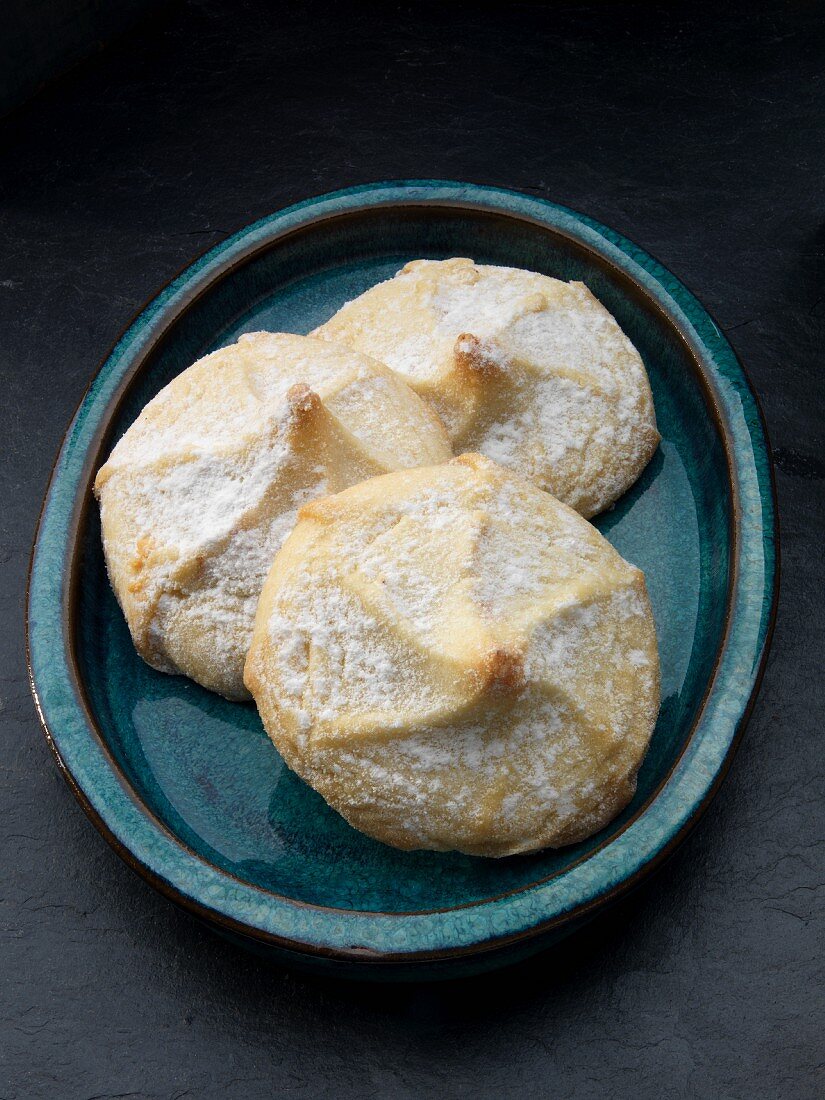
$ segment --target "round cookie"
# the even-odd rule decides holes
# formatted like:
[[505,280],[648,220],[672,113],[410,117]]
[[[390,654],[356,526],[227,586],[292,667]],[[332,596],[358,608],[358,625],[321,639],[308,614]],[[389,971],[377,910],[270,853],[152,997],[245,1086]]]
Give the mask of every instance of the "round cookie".
[[451,454],[444,429],[429,407],[386,367],[361,354],[306,337],[260,332],[242,336],[237,343],[208,355],[184,371],[151,400],[114,449],[95,479],[107,569],[139,654],[158,671],[184,674],[230,699],[249,699],[242,676],[259,593],[275,554],[302,503],[390,470],[448,460]]
[[610,314],[582,283],[568,283],[526,270],[475,264],[471,259],[455,258],[443,261],[418,260],[407,264],[394,278],[377,285],[346,305],[312,335],[347,345],[384,362],[433,405],[446,424],[455,452],[478,451],[523,475],[588,517],[608,507],[636,480],[660,442],[649,384],[641,357]]
[[442,466],[392,473],[302,507],[296,526],[276,558],[261,595],[244,676],[266,728],[288,765],[316,789],[353,827],[402,849],[456,850],[475,855],[502,856],[577,842],[600,829],[628,803],[657,717],[659,702],[659,664],[654,624],[642,573],[620,557],[599,532],[569,507],[480,455],[465,455]]

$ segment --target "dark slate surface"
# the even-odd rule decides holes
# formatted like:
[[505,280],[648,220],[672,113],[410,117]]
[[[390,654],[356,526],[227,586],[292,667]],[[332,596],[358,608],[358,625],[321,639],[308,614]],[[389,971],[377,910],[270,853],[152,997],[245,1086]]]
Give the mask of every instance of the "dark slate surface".
[[[2,369],[0,769],[0,1097],[110,1098],[474,1096],[814,1098],[823,1094],[823,703],[822,519],[825,504],[822,359],[825,331],[823,196],[825,7],[816,3],[637,7],[614,5],[293,4],[288,19],[275,6],[215,2],[178,4],[19,112],[0,132],[0,358]],[[644,890],[560,948],[517,970],[449,986],[389,988],[338,985],[268,969],[220,941],[152,892],[104,845],[57,773],[35,719],[24,670],[22,617],[28,550],[42,491],[63,430],[98,361],[139,306],[190,258],[241,224],[310,194],[378,178],[451,177],[514,186],[582,209],[640,242],[696,291],[734,342],[762,397],[776,450],[784,544],[783,593],[774,646],[761,696],[730,776],[697,832]]]
[[158,7],[161,0],[119,0],[115,3],[103,3],[99,0],[24,0],[1,0],[2,32],[0,36],[0,116],[7,114],[51,80],[94,53],[136,23],[148,10]]

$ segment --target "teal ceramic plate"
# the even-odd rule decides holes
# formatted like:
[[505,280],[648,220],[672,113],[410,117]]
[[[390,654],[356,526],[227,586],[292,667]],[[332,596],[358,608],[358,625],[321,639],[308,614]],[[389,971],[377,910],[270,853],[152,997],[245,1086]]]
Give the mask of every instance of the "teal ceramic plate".
[[[584,216],[536,198],[492,188],[433,181],[360,187],[300,203],[244,229],[194,263],[143,310],[103,364],[69,428],[48,489],[32,561],[28,613],[30,672],[37,705],[60,766],[95,824],[134,868],[172,899],[243,943],[297,962],[364,975],[415,976],[477,970],[524,954],[564,934],[655,866],[684,835],[712,796],[726,768],[758,685],[771,629],[775,590],[775,517],[769,453],[757,403],[731,348],[702,307],[672,275],[630,242]],[[663,704],[633,803],[605,831],[576,847],[495,861],[446,854],[398,852],[356,833],[285,767],[251,707],[229,703],[180,678],[155,673],[138,658],[107,582],[91,485],[96,469],[148,399],[195,359],[253,329],[310,331],[348,300],[413,258],[457,255],[583,280],[614,314],[644,357],[652,385],[663,444],[636,486],[596,523],[612,544],[647,574],[661,649]]]

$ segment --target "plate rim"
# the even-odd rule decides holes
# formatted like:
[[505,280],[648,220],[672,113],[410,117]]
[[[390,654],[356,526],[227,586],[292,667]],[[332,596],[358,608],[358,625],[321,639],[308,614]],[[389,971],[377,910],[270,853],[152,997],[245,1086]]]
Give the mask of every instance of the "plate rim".
[[[69,425],[50,474],[30,559],[26,598],[26,656],[30,685],[41,724],[61,771],[89,817],[120,856],[158,890],[202,918],[239,935],[291,951],[352,962],[417,962],[491,951],[579,919],[630,889],[668,856],[698,820],[723,781],[758,693],[772,636],[779,588],[779,536],[774,473],[764,416],[752,384],[728,341],[693,294],[645,250],[594,219],[548,200],[504,188],[442,180],[413,180],[362,185],[306,199],[253,222],[206,251],[186,267],[138,311],[95,372]],[[59,490],[86,414],[101,407],[72,479],[86,489],[89,454],[139,368],[128,369],[196,297],[235,266],[286,233],[336,215],[395,204],[493,210],[532,221],[573,238],[630,277],[647,300],[662,309],[688,345],[711,394],[725,447],[734,502],[732,521],[738,549],[732,572],[724,633],[702,702],[681,756],[645,809],[625,830],[557,876],[478,902],[438,910],[381,913],[318,906],[265,891],[206,862],[151,815],[109,757],[68,659],[73,625],[61,612],[56,663],[54,631],[38,620],[37,607],[47,598],[63,609],[66,577],[44,568],[60,549],[68,555],[88,503]],[[686,782],[698,732],[709,723],[708,707],[715,694],[721,728],[715,735],[715,764],[704,772],[704,783],[689,783],[682,809],[658,825],[658,844],[648,836],[644,855],[628,859],[629,835],[654,809],[658,817]],[[739,679],[746,668],[737,703],[719,697],[724,662],[737,653]],[[576,873],[596,862],[602,875],[593,886]],[[566,883],[567,905],[547,896],[559,881]],[[761,584],[756,595],[742,591],[761,566]],[[84,744],[97,758],[91,768],[78,758]],[[732,627],[750,627],[749,636],[733,638]],[[102,777],[104,788],[89,782],[89,774]],[[66,545],[58,538],[62,519]],[[111,390],[99,392],[106,377]]]

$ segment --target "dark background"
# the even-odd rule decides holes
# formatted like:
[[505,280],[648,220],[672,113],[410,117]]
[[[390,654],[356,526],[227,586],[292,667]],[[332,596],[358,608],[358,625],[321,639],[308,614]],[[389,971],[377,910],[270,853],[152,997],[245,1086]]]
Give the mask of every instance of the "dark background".
[[[825,165],[825,4],[646,5],[389,3],[263,4],[192,2],[170,5],[0,123],[0,579],[0,1098],[123,1098],[471,1096],[814,1098],[825,1093],[823,1025],[824,935],[823,602],[825,255],[822,170]],[[734,343],[762,399],[774,445],[783,532],[783,590],[774,645],[760,698],[728,780],[696,832],[649,885],[560,947],[513,971],[451,985],[388,987],[337,984],[268,968],[218,939],[156,895],[117,859],[83,816],[49,756],[27,689],[22,627],[27,559],[39,504],[61,435],[99,360],[143,302],[194,256],[249,220],[313,194],[367,181],[408,177],[444,177],[509,186],[571,205],[614,227],[650,251],[696,292]]]

